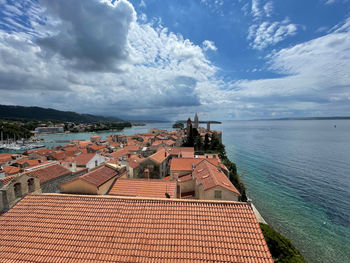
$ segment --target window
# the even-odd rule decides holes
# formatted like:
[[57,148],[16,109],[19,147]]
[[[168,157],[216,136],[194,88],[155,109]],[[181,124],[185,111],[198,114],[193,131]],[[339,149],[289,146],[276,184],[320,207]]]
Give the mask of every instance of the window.
[[221,199],[222,197],[222,192],[219,190],[215,190],[215,198],[217,199]]
[[34,192],[35,188],[34,182],[34,178],[30,178],[29,180],[28,178],[28,192]]
[[96,159],[95,161],[95,167],[99,166],[98,165],[98,161]]
[[15,198],[21,198],[22,196],[21,185],[20,183],[16,183],[15,185],[14,183],[14,188]]

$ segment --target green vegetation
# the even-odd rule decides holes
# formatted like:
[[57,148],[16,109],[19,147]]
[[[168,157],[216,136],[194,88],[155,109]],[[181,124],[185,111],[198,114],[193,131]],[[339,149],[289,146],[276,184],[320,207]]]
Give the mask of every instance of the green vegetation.
[[306,261],[300,253],[291,242],[289,239],[283,236],[276,231],[270,226],[265,224],[260,223],[260,227],[262,231],[270,251],[275,262],[292,263],[306,263]]
[[247,199],[245,186],[241,178],[237,172],[236,164],[230,161],[226,154],[225,146],[221,143],[215,134],[211,136],[205,134],[204,143],[197,129],[191,126],[190,131],[183,145],[185,147],[194,147],[195,151],[200,154],[205,153],[218,153],[224,165],[228,168],[229,172],[229,179],[241,194],[241,201],[245,202]]
[[175,128],[179,128],[180,129],[184,128],[184,123],[180,122],[177,122],[172,126],[175,130]]
[[65,111],[61,111],[53,109],[48,108],[32,107],[16,106],[0,105],[0,118],[23,118],[39,120],[54,120],[62,122],[74,122],[85,123],[108,122],[121,122],[122,120],[118,118],[112,117],[97,116],[88,114],[80,114],[73,112]]
[[32,136],[31,132],[23,125],[18,124],[5,122],[0,121],[0,132],[3,132],[3,138],[4,140],[17,138],[15,139],[29,138]]

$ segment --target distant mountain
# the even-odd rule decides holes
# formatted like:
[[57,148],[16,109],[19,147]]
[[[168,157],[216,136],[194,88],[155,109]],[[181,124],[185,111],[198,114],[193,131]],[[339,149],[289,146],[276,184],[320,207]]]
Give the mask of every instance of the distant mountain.
[[74,122],[86,123],[105,122],[123,122],[123,120],[119,118],[113,117],[98,116],[89,114],[80,114],[75,112],[65,111],[61,111],[49,108],[33,107],[18,106],[0,105],[0,118],[22,118],[40,120],[52,120]]

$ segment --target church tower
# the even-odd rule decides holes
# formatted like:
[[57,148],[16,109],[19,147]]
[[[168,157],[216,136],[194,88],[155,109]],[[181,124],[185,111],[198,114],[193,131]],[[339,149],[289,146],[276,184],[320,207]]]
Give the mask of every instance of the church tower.
[[186,131],[188,136],[190,132],[190,129],[192,129],[192,122],[190,118],[188,118],[187,122]]
[[194,119],[194,128],[198,129],[199,125],[199,121],[197,113],[196,112]]

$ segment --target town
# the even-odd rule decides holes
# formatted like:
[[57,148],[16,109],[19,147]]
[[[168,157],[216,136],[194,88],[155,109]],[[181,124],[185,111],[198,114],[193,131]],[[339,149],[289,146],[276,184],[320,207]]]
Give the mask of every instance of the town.
[[90,141],[75,140],[65,145],[39,149],[29,150],[21,154],[0,153],[0,205],[1,215],[0,244],[2,249],[1,256],[5,259],[31,258],[35,262],[52,262],[56,259],[62,262],[173,262],[207,261],[230,262],[274,262],[258,224],[262,220],[247,200],[244,188],[238,177],[235,165],[227,161],[222,150],[222,135],[220,131],[210,130],[210,124],[200,128],[197,114],[193,122],[189,118],[184,128],[170,131],[159,129],[152,129],[147,133],[129,135],[113,134],[106,137],[92,136]]

